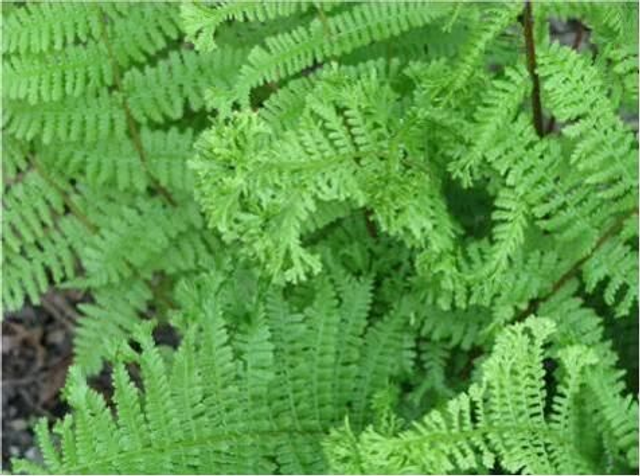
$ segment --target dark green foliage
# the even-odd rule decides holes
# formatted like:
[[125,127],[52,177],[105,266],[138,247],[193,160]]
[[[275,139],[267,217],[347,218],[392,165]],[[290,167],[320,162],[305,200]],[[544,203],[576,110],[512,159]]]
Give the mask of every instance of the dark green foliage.
[[[54,284],[90,290],[93,301],[82,305],[76,344],[77,358],[65,390],[72,412],[50,430],[46,421],[36,427],[45,465],[18,460],[16,471],[64,473],[621,473],[638,471],[638,381],[624,372],[637,368],[637,340],[618,335],[638,328],[638,134],[626,119],[637,114],[637,6],[633,4],[533,2],[530,18],[520,2],[487,4],[422,2],[201,2],[181,4],[35,4],[5,6],[4,63],[7,76],[3,163],[5,190],[3,303],[16,309]],[[549,34],[549,19],[580,20],[584,35],[573,47],[561,44]],[[115,394],[109,401],[88,386],[87,378],[107,361],[111,365]],[[182,338],[176,350],[154,343],[152,331],[159,320],[171,323]],[[539,122],[532,111],[539,103],[544,114]],[[522,19],[534,21],[530,33]]]

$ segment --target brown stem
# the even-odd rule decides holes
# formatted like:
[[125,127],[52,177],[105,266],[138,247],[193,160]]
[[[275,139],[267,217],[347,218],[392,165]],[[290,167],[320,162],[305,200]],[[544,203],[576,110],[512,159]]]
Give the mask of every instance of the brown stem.
[[80,209],[62,187],[51,178],[38,161],[34,155],[31,155],[30,160],[36,172],[51,186],[60,194],[65,204],[72,214],[93,234],[97,233],[98,229]]
[[102,18],[101,25],[103,38],[113,70],[113,76],[116,87],[120,93],[122,98],[122,106],[125,113],[127,124],[134,147],[140,159],[143,168],[154,188],[164,199],[170,206],[175,206],[176,202],[168,190],[163,187],[152,174],[148,164],[146,153],[142,143],[137,124],[131,112],[121,79],[121,72],[108,37],[107,26],[106,28],[107,18],[102,9],[98,9]]
[[526,52],[527,63],[527,67],[533,83],[532,94],[532,106],[534,125],[536,131],[539,137],[543,137],[545,133],[544,129],[542,111],[540,92],[540,84],[538,75],[536,71],[536,59],[535,46],[533,34],[533,18],[531,4],[531,0],[525,0],[524,17],[524,28]]
[[579,48],[581,44],[583,38],[584,32],[584,28],[582,24],[583,23],[578,22],[577,27],[577,31],[576,36],[572,45],[572,48],[577,51]]
[[618,219],[599,239],[591,252],[573,264],[570,269],[561,276],[553,285],[549,292],[538,298],[531,300],[527,308],[517,315],[515,322],[524,320],[530,315],[537,311],[539,305],[547,301],[552,297],[578,273],[583,265],[611,238],[618,232],[623,225],[625,221],[633,215],[638,213],[638,209],[636,208]]

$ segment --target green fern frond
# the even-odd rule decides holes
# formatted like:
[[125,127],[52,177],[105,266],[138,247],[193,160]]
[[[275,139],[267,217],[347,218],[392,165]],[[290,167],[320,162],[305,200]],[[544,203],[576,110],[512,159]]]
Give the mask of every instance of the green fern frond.
[[118,341],[128,339],[139,321],[139,317],[146,308],[153,296],[151,291],[146,285],[139,281],[131,283],[126,281],[115,286],[103,287],[93,293],[94,303],[78,305],[82,316],[78,323],[74,344],[75,363],[88,375],[97,373],[106,359],[112,357],[113,347]]
[[[525,324],[518,324],[506,329],[498,338],[490,356],[482,365],[482,382],[472,385],[470,391],[449,401],[445,408],[431,411],[413,428],[392,437],[383,436],[370,427],[356,438],[348,428],[334,432],[324,444],[334,471],[343,472],[347,469],[365,473],[441,473],[472,470],[489,471],[497,462],[510,472],[523,471],[527,473],[557,472],[568,467],[588,473],[593,469],[588,459],[576,444],[577,438],[574,425],[580,425],[580,416],[573,413],[569,398],[578,398],[580,385],[585,385],[585,378],[581,368],[596,363],[594,357],[586,347],[569,347],[562,352],[563,361],[568,372],[564,377],[550,419],[545,414],[544,406],[547,397],[543,388],[543,346],[556,327],[548,320],[532,319]],[[351,451],[347,454],[345,444],[350,439]]]
[[[143,128],[140,132],[141,144],[147,155],[148,172],[142,168],[138,152],[131,142],[118,142],[104,141],[97,143],[92,147],[78,149],[75,144],[56,144],[50,149],[44,151],[41,160],[51,171],[75,177],[82,177],[84,184],[96,191],[112,186],[123,192],[130,191],[144,192],[151,184],[151,180],[155,179],[163,186],[177,194],[191,190],[193,175],[186,165],[191,155],[191,147],[193,140],[192,130],[181,131],[176,128],[172,128],[166,131]],[[96,155],[100,157],[99,161],[95,160]]]
[[[3,269],[6,274],[2,281],[4,306],[9,310],[15,310],[23,306],[27,298],[33,303],[39,303],[41,296],[51,285],[47,272],[51,266],[56,272],[59,280],[67,276],[71,277],[75,276],[74,266],[75,260],[75,244],[81,242],[76,239],[84,234],[79,233],[75,226],[69,222],[63,222],[62,227],[64,231],[52,234],[43,243],[43,248],[33,245],[25,247],[22,254],[12,253],[5,253],[4,257]],[[64,270],[69,275],[64,275],[60,270]]]
[[244,60],[245,53],[241,50],[220,50],[209,54],[197,54],[192,51],[172,51],[167,58],[142,71],[135,69],[129,70],[122,81],[134,118],[143,125],[150,120],[160,124],[167,119],[177,120],[184,115],[185,101],[193,112],[205,108],[204,91],[212,86],[220,88],[228,86],[233,76]]
[[[459,347],[464,350],[468,350],[475,344],[481,343],[484,339],[482,334],[489,322],[491,317],[485,308],[478,306],[472,306],[467,309],[462,309],[444,311],[435,305],[426,304],[422,304],[420,319],[422,323],[420,334],[428,338],[434,343],[442,344],[448,348]],[[455,320],[456,324],[451,326],[451,320]]]
[[210,51],[217,46],[214,39],[217,30],[220,26],[229,21],[242,22],[265,22],[280,19],[306,10],[312,7],[312,2],[297,2],[241,3],[228,1],[219,3],[213,7],[198,3],[182,5],[180,13],[187,36],[196,46],[202,52]]
[[[67,284],[71,286],[90,287],[99,287],[120,282],[135,276],[139,278],[150,278],[153,272],[164,268],[170,270],[175,266],[180,269],[182,265],[168,259],[173,258],[183,258],[178,254],[170,252],[181,235],[186,239],[186,235],[201,226],[201,218],[193,206],[185,206],[178,210],[164,206],[159,200],[134,200],[130,204],[104,207],[98,220],[99,232],[88,241],[79,254],[85,269],[85,276]],[[195,252],[201,251],[196,248]]]
[[[60,472],[87,472],[97,468],[102,472],[161,472],[188,473],[214,470],[228,473],[290,471],[294,469],[321,472],[327,470],[320,444],[322,435],[339,422],[360,399],[369,400],[409,360],[400,313],[391,314],[374,327],[367,329],[371,282],[344,275],[335,277],[336,282],[322,278],[312,283],[318,298],[298,312],[278,294],[271,294],[266,311],[255,309],[250,322],[240,325],[220,306],[221,288],[210,274],[200,279],[200,285],[182,288],[183,314],[175,317],[185,329],[180,346],[171,359],[163,359],[151,336],[151,325],[137,325],[128,334],[141,345],[139,353],[122,340],[110,339],[109,356],[114,362],[114,414],[101,397],[86,384],[84,371],[76,366],[71,372],[65,393],[74,413],[54,429],[63,435],[59,444],[50,442],[43,427],[41,439],[47,450],[46,470]],[[136,388],[125,363],[140,368],[143,391]],[[359,302],[349,303],[348,288],[353,285],[361,288]],[[143,300],[132,306],[143,305],[145,294],[130,297]],[[109,434],[91,433],[92,426]],[[123,296],[122,309],[128,313],[127,305]],[[93,313],[98,307],[90,306],[85,311]],[[381,348],[386,356],[392,359],[378,357]],[[16,463],[16,470],[29,468]]]
[[583,275],[588,293],[594,291],[597,285],[606,279],[606,286],[604,290],[604,298],[606,303],[615,308],[617,316],[630,315],[633,304],[638,302],[638,290],[635,284],[638,279],[638,253],[620,239],[609,239],[583,267]]
[[[380,108],[383,102],[393,107],[397,95],[389,88],[377,89],[378,70],[371,64],[367,75],[354,84],[348,82],[349,72],[344,73],[337,67],[307,96],[305,109],[297,130],[290,130],[274,140],[267,123],[249,112],[237,114],[228,125],[211,131],[200,140],[200,158],[191,163],[198,177],[200,202],[209,215],[210,224],[217,228],[228,241],[240,239],[254,248],[246,251],[266,264],[275,278],[295,282],[319,270],[318,259],[302,246],[302,229],[321,203],[339,201],[358,206],[369,202],[381,229],[415,247],[430,247],[437,254],[451,247],[456,227],[447,219],[446,206],[440,192],[441,184],[418,165],[401,159],[406,152],[400,143],[403,132],[401,121],[388,122],[387,113]],[[250,193],[267,184],[274,190],[270,195],[260,196]],[[256,224],[273,232],[256,236]],[[404,175],[389,174],[387,170],[404,170]],[[429,240],[426,244],[423,237],[429,233]],[[258,210],[271,210],[266,215]]]
[[[49,287],[52,282],[58,284],[76,276],[77,251],[83,242],[86,232],[84,225],[73,216],[65,216],[61,217],[52,215],[47,202],[43,200],[38,202],[43,207],[30,209],[21,204],[22,210],[16,214],[9,210],[3,223],[3,266],[2,293],[4,306],[11,310],[19,309],[27,298],[33,303],[40,303],[40,297]],[[48,197],[56,204],[59,191],[51,189],[45,185],[45,189],[51,192]],[[10,197],[20,197],[19,193],[12,193]],[[40,183],[36,178],[31,184]]]
[[53,102],[31,106],[26,103],[17,101],[12,104],[12,108],[8,110],[6,116],[7,124],[7,132],[19,139],[30,140],[38,137],[47,145],[54,140],[74,142],[79,141],[91,143],[111,137],[121,140],[125,138],[126,121],[124,112],[112,98],[114,97],[102,91],[89,98],[85,97],[71,98],[61,102]]
[[454,163],[450,168],[455,176],[460,178],[464,184],[470,185],[473,172],[487,155],[490,155],[498,134],[505,123],[511,120],[520,108],[525,97],[528,93],[529,78],[527,72],[521,67],[513,69],[507,69],[504,79],[493,81],[490,89],[484,97],[483,103],[474,113],[475,125],[470,134],[473,138],[470,149],[460,161]]
[[[3,53],[43,53],[53,50],[61,50],[69,44],[74,44],[77,40],[84,42],[92,38],[99,38],[101,29],[98,16],[92,14],[96,7],[85,3],[79,7],[72,4],[53,5],[45,3],[43,4],[30,4],[25,8],[14,9],[5,19],[3,30]],[[118,15],[117,6],[113,4],[103,6],[107,12]]]
[[[68,197],[64,196],[58,183],[55,182],[37,166],[23,171],[21,176],[5,190],[2,230],[3,258],[3,302],[7,309],[17,309],[22,306],[26,297],[33,303],[38,303],[40,295],[47,290],[51,282],[57,284],[76,275],[77,250],[81,243],[84,232],[83,223],[75,217],[65,215],[65,210],[68,205]],[[22,166],[32,165],[25,159]]]
[[490,8],[480,8],[475,11],[477,17],[469,35],[466,45],[461,48],[460,61],[455,65],[453,82],[448,87],[449,95],[455,94],[469,81],[470,77],[482,71],[483,58],[489,48],[499,35],[503,34],[507,27],[513,23],[520,12],[520,6],[515,3],[509,3]]
[[[564,121],[579,120],[563,129],[563,134],[577,142],[570,161],[580,171],[584,173],[583,179],[588,185],[601,188],[597,194],[607,199],[617,199],[634,191],[637,197],[637,168],[631,158],[638,154],[628,130],[616,114],[612,106],[607,100],[604,87],[596,70],[587,63],[585,59],[568,49],[557,45],[553,45],[541,55],[539,69],[547,91],[550,107],[558,119]],[[592,114],[597,111],[597,118]],[[575,95],[579,90],[580,96]]]
[[8,87],[3,94],[11,100],[25,100],[30,104],[37,104],[41,101],[45,102],[58,101],[67,96],[75,97],[92,94],[104,87],[112,86],[113,80],[113,73],[111,65],[102,61],[106,53],[102,44],[93,44],[89,46],[79,46],[66,48],[63,54],[48,58],[44,56],[8,58],[8,63],[4,65],[4,72]]
[[[246,104],[251,89],[270,81],[278,81],[293,75],[310,66],[315,62],[320,63],[355,50],[368,44],[398,35],[413,28],[418,28],[439,19],[449,11],[449,6],[438,2],[432,4],[416,3],[398,5],[390,3],[362,4],[327,17],[325,22],[316,18],[308,24],[292,31],[265,40],[265,47],[256,46],[249,55],[247,63],[242,69],[233,90],[233,99],[239,100],[242,104]],[[223,102],[225,98],[216,105],[223,110],[229,109]]]

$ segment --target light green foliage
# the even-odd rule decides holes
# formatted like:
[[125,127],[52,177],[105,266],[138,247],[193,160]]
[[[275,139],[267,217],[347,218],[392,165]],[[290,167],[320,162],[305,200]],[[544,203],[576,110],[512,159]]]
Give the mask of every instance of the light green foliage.
[[[511,473],[522,472],[534,474],[562,474],[573,471],[591,473],[601,472],[604,468],[598,465],[597,455],[591,454],[581,445],[582,431],[590,432],[599,417],[595,411],[586,414],[577,408],[586,398],[582,390],[589,385],[588,369],[598,364],[594,350],[579,344],[564,347],[558,351],[563,373],[554,396],[547,395],[544,387],[543,344],[556,329],[551,321],[531,318],[526,324],[518,324],[506,329],[497,339],[491,355],[482,365],[480,381],[472,385],[468,391],[449,401],[443,408],[431,411],[411,429],[392,437],[381,434],[370,428],[355,438],[349,427],[334,432],[327,441],[327,450],[335,470],[342,473],[412,474],[484,471],[498,458],[505,470]],[[552,402],[550,411],[544,408],[550,398]],[[615,453],[618,449],[609,447],[604,451]],[[630,449],[634,441],[624,441]],[[604,445],[613,443],[605,440]]]
[[[19,309],[27,298],[35,304],[52,283],[87,288],[97,295],[120,302],[115,290],[159,280],[170,281],[184,273],[207,267],[215,242],[200,232],[203,222],[191,198],[193,176],[186,166],[194,136],[202,127],[192,116],[205,108],[204,90],[213,85],[224,85],[245,54],[239,50],[199,54],[185,48],[176,4],[91,3],[87,4],[33,4],[10,10],[4,19],[3,66],[7,87],[2,89],[5,108],[3,167],[5,184],[3,232],[4,263],[3,298],[5,310]],[[104,351],[100,327],[84,327],[77,340],[77,358],[94,372]],[[115,308],[106,311],[108,326],[123,330]],[[144,310],[144,306],[126,314],[130,320]]]
[[[616,474],[638,471],[637,340],[638,284],[638,170],[637,109],[637,4],[531,2],[538,93],[528,63],[523,2],[223,2],[7,5],[3,49],[6,75],[3,168],[5,175],[3,303],[12,310],[37,299],[52,284],[88,290],[92,301],[82,304],[75,345],[76,361],[64,392],[72,410],[61,422],[37,426],[44,464],[16,461],[14,471],[61,473],[345,473]],[[572,47],[550,35],[549,20],[580,20],[582,32]],[[87,382],[107,361],[112,367],[113,397],[100,396]],[[174,327],[180,341],[174,348],[155,342],[158,322]],[[539,101],[543,116],[538,124],[532,108]]]
[[[292,308],[278,292],[270,292],[262,305],[252,310],[252,322],[237,326],[231,312],[225,310],[225,294],[211,277],[200,279],[195,286],[180,289],[187,311],[174,319],[185,331],[180,347],[167,363],[152,342],[148,326],[141,326],[132,333],[142,350],[139,354],[125,343],[114,341],[115,420],[101,396],[88,387],[78,367],[72,371],[65,391],[75,414],[58,427],[57,432],[69,425],[70,438],[62,443],[61,455],[51,448],[46,467],[54,472],[74,473],[93,472],[144,473],[149,472],[188,473],[270,473],[278,469],[285,473],[316,473],[328,470],[320,444],[325,433],[342,420],[351,405],[366,401],[400,370],[387,356],[396,354],[402,347],[402,313],[390,312],[379,324],[366,329],[370,305],[371,280],[343,276],[332,279],[321,279],[313,283],[314,301],[304,308]],[[136,389],[125,365],[129,361],[140,368],[144,393]],[[38,438],[47,446],[48,433],[41,425]]]

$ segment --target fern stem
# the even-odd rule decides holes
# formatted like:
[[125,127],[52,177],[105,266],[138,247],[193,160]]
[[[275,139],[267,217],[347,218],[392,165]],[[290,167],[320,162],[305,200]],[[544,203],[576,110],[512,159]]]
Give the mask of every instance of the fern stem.
[[536,312],[540,304],[544,303],[551,298],[567,284],[580,270],[583,265],[591,258],[592,258],[599,249],[620,230],[626,220],[632,216],[638,214],[638,208],[635,208],[618,219],[598,240],[592,251],[582,258],[574,263],[569,270],[562,275],[553,285],[550,291],[541,297],[531,300],[528,306],[516,317],[515,321],[519,322],[525,319],[532,314]]
[[102,31],[103,40],[107,49],[109,60],[112,66],[114,82],[118,91],[120,92],[122,100],[122,106],[125,113],[126,119],[132,142],[142,165],[144,171],[151,182],[153,187],[163,198],[169,205],[176,206],[177,203],[169,191],[161,185],[151,172],[148,163],[147,157],[136,122],[131,112],[125,91],[122,84],[120,68],[116,59],[109,39],[106,25],[107,21],[107,16],[100,7],[98,7],[102,20],[100,23]]
[[545,133],[543,122],[542,109],[540,93],[540,83],[538,75],[536,71],[536,60],[535,45],[533,33],[533,17],[532,13],[531,0],[525,0],[524,19],[524,29],[526,50],[527,66],[533,85],[531,98],[534,124],[535,129],[539,137],[543,137]]
[[44,169],[34,155],[31,155],[30,160],[36,172],[52,187],[59,193],[68,209],[88,230],[92,234],[96,234],[99,230],[80,209],[62,187],[57,183],[53,179]]

